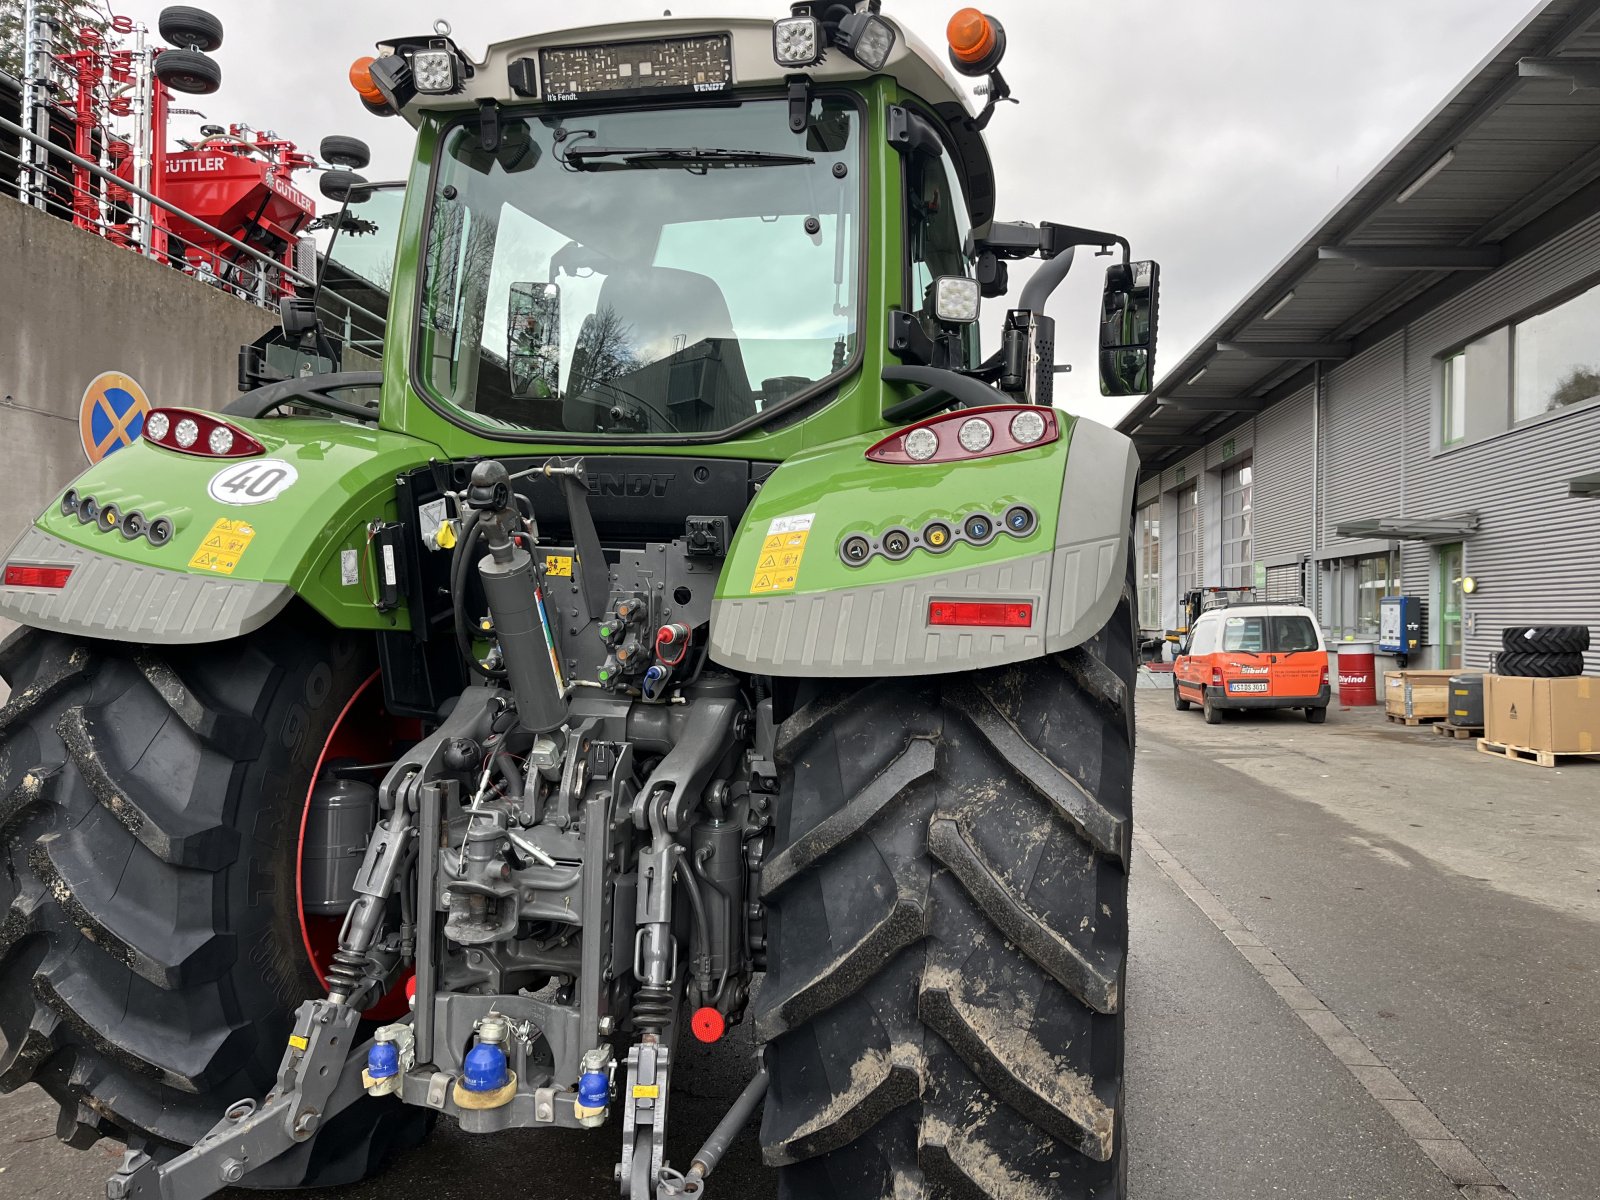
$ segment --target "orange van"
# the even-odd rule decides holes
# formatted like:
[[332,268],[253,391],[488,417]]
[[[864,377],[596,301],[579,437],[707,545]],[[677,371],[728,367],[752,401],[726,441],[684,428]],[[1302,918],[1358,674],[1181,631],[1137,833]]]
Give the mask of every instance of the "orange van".
[[1303,709],[1308,722],[1323,723],[1330,700],[1329,658],[1317,623],[1310,610],[1300,606],[1249,603],[1208,610],[1196,618],[1174,663],[1174,704],[1180,712],[1199,704],[1208,723],[1219,724],[1226,709]]

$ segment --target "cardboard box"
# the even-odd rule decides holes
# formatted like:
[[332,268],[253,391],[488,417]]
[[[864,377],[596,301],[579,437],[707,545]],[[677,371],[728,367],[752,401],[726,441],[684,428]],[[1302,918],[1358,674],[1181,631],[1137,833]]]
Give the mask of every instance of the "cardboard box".
[[1449,679],[1455,672],[1448,670],[1407,670],[1387,673],[1384,678],[1385,710],[1389,715],[1417,719],[1445,719],[1449,713]]
[[1566,754],[1600,753],[1600,677],[1586,676],[1547,679],[1488,675],[1484,676],[1485,696],[1486,740],[1520,748]]

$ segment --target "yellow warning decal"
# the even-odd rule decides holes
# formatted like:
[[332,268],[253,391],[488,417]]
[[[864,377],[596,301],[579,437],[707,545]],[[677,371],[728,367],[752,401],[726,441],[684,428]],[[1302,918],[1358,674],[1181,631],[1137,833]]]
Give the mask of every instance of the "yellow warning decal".
[[573,573],[573,560],[572,556],[547,555],[544,560],[545,574],[550,577],[571,577]]
[[254,527],[244,520],[219,518],[203,537],[200,546],[187,564],[190,569],[231,575],[255,535]]
[[632,1094],[635,1099],[659,1099],[659,1085],[634,1085],[632,1088]]
[[804,514],[773,519],[759,554],[750,590],[754,593],[767,593],[794,590],[815,514]]
[[304,1052],[308,1047],[308,1039],[300,1035],[291,1035],[288,1040],[291,1047]]

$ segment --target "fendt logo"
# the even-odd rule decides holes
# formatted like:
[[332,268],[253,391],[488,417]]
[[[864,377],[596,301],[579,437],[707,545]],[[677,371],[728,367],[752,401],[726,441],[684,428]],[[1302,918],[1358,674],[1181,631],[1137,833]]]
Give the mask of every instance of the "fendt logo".
[[637,498],[665,498],[676,475],[672,474],[626,473],[598,473],[590,476],[588,483],[588,492],[595,496]]

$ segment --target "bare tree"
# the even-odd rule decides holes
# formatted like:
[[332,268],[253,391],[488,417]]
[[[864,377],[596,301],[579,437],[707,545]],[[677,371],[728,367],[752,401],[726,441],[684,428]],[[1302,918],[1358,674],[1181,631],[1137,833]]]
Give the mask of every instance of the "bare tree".
[[585,322],[579,337],[571,368],[572,377],[567,392],[576,394],[589,386],[603,384],[638,370],[642,363],[633,334],[633,326],[623,320],[614,308],[608,305],[599,308]]

